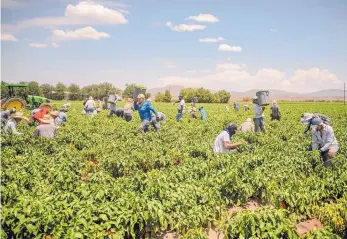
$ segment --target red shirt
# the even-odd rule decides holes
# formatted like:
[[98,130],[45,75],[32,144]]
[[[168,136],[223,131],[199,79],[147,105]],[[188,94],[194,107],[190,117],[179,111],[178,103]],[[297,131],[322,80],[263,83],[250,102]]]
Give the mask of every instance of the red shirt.
[[48,112],[45,108],[41,108],[43,109],[40,109],[40,111],[34,114],[33,117],[41,124],[42,124],[41,120]]

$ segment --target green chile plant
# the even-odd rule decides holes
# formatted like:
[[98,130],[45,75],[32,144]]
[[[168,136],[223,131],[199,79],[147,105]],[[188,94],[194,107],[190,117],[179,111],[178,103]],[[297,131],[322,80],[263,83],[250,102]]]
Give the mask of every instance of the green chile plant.
[[[1,145],[2,167],[1,186],[1,236],[11,238],[148,238],[167,229],[176,231],[186,238],[203,238],[202,228],[210,227],[212,223],[224,217],[227,207],[244,204],[252,198],[274,207],[252,212],[242,212],[227,224],[225,233],[232,238],[236,235],[258,236],[262,238],[274,238],[282,235],[295,236],[289,214],[299,214],[308,218],[316,215],[329,230],[342,236],[347,234],[336,224],[330,223],[329,218],[343,219],[340,223],[346,223],[346,217],[341,210],[346,194],[347,149],[346,144],[347,133],[344,126],[344,119],[341,115],[342,104],[302,103],[280,103],[283,116],[281,122],[270,122],[266,111],[266,134],[236,134],[231,141],[242,140],[246,142],[237,154],[212,155],[212,147],[216,136],[231,122],[239,124],[252,115],[251,111],[225,111],[223,105],[213,104],[203,105],[208,115],[207,121],[184,118],[182,123],[175,123],[176,108],[171,104],[155,103],[155,107],[167,115],[167,123],[163,125],[160,133],[151,132],[142,135],[138,134],[140,119],[135,111],[133,121],[127,122],[119,118],[107,118],[107,110],[92,118],[80,114],[80,102],[74,104],[68,114],[69,122],[58,130],[56,138],[50,140],[32,138],[33,128],[20,124],[19,129],[25,135],[15,136],[2,134]],[[331,168],[322,168],[318,152],[310,152],[306,150],[311,138],[303,136],[304,127],[297,122],[304,111],[324,113],[332,117],[334,130],[340,144],[340,150]],[[267,229],[253,229],[254,225],[270,223]],[[327,203],[335,203],[336,207],[330,210]],[[244,223],[251,225],[241,229]],[[286,210],[279,209],[284,205]]]

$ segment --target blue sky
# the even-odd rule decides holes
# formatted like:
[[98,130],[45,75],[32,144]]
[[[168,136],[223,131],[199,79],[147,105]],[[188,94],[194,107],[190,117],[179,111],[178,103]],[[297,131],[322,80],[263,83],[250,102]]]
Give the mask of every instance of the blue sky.
[[321,0],[291,1],[250,1],[193,0],[167,1],[118,1],[104,0],[86,1],[64,0],[32,0],[28,1],[2,0],[2,50],[2,80],[7,82],[28,81],[35,80],[41,83],[55,84],[58,80],[66,84],[76,83],[83,85],[108,81],[121,88],[127,83],[141,83],[150,87],[160,87],[171,84],[198,87],[205,87],[217,90],[222,89],[242,91],[257,88],[282,89],[290,91],[305,92],[342,87],[347,75],[347,1],[341,0],[325,1]]

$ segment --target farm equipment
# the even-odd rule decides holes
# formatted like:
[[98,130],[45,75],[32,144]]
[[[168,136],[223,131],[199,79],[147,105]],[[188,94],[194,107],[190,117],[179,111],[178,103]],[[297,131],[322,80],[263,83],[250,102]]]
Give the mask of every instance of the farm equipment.
[[10,98],[1,100],[1,108],[5,110],[10,110],[8,109],[16,108],[17,111],[25,109],[26,107],[30,109],[39,108],[46,108],[50,112],[53,108],[51,104],[47,103],[47,98],[38,96],[36,96],[21,94],[16,95],[15,90],[15,88],[23,88],[28,87],[28,84],[8,84],[9,94]]

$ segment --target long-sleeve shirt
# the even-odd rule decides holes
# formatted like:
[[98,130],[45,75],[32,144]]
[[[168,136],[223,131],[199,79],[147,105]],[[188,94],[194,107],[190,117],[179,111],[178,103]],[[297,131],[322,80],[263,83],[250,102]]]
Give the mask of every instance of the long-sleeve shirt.
[[42,124],[37,127],[34,132],[34,137],[40,137],[50,138],[54,138],[56,133],[56,129],[54,125],[50,124]]
[[96,105],[94,100],[88,100],[85,104],[85,108],[88,108],[93,109],[97,106]]
[[321,151],[325,151],[329,149],[330,147],[334,146],[338,146],[338,143],[336,138],[332,127],[328,125],[324,125],[324,127],[321,135],[320,131],[318,131],[314,130],[312,133],[312,149],[314,150],[319,148],[320,147]]
[[259,118],[264,117],[263,111],[262,107],[257,104],[254,104],[254,118]]
[[203,109],[200,110],[201,115],[201,119],[204,120],[208,119],[207,118],[207,115],[205,110]]
[[238,130],[239,130],[245,133],[248,132],[254,132],[254,126],[251,122],[247,122],[247,121],[245,122],[240,126]]
[[67,117],[66,113],[62,112],[60,112],[58,117],[56,118],[55,119],[55,125],[61,125],[63,122],[67,122]]
[[281,115],[280,114],[280,110],[277,104],[273,104],[271,107],[272,115],[277,116]]
[[11,133],[15,135],[20,135],[24,133],[17,132],[16,128],[17,124],[17,121],[14,119],[9,119],[7,123],[4,130],[6,134],[7,133]]
[[153,106],[150,102],[144,101],[143,103],[139,105],[134,102],[134,109],[138,111],[141,119],[141,121],[146,120],[151,121],[151,111],[157,116],[159,115]]
[[124,114],[132,115],[132,111],[134,110],[134,107],[132,103],[126,103],[124,107]]
[[1,124],[5,123],[9,118],[11,114],[11,111],[10,110],[6,110],[6,111],[1,112]]

